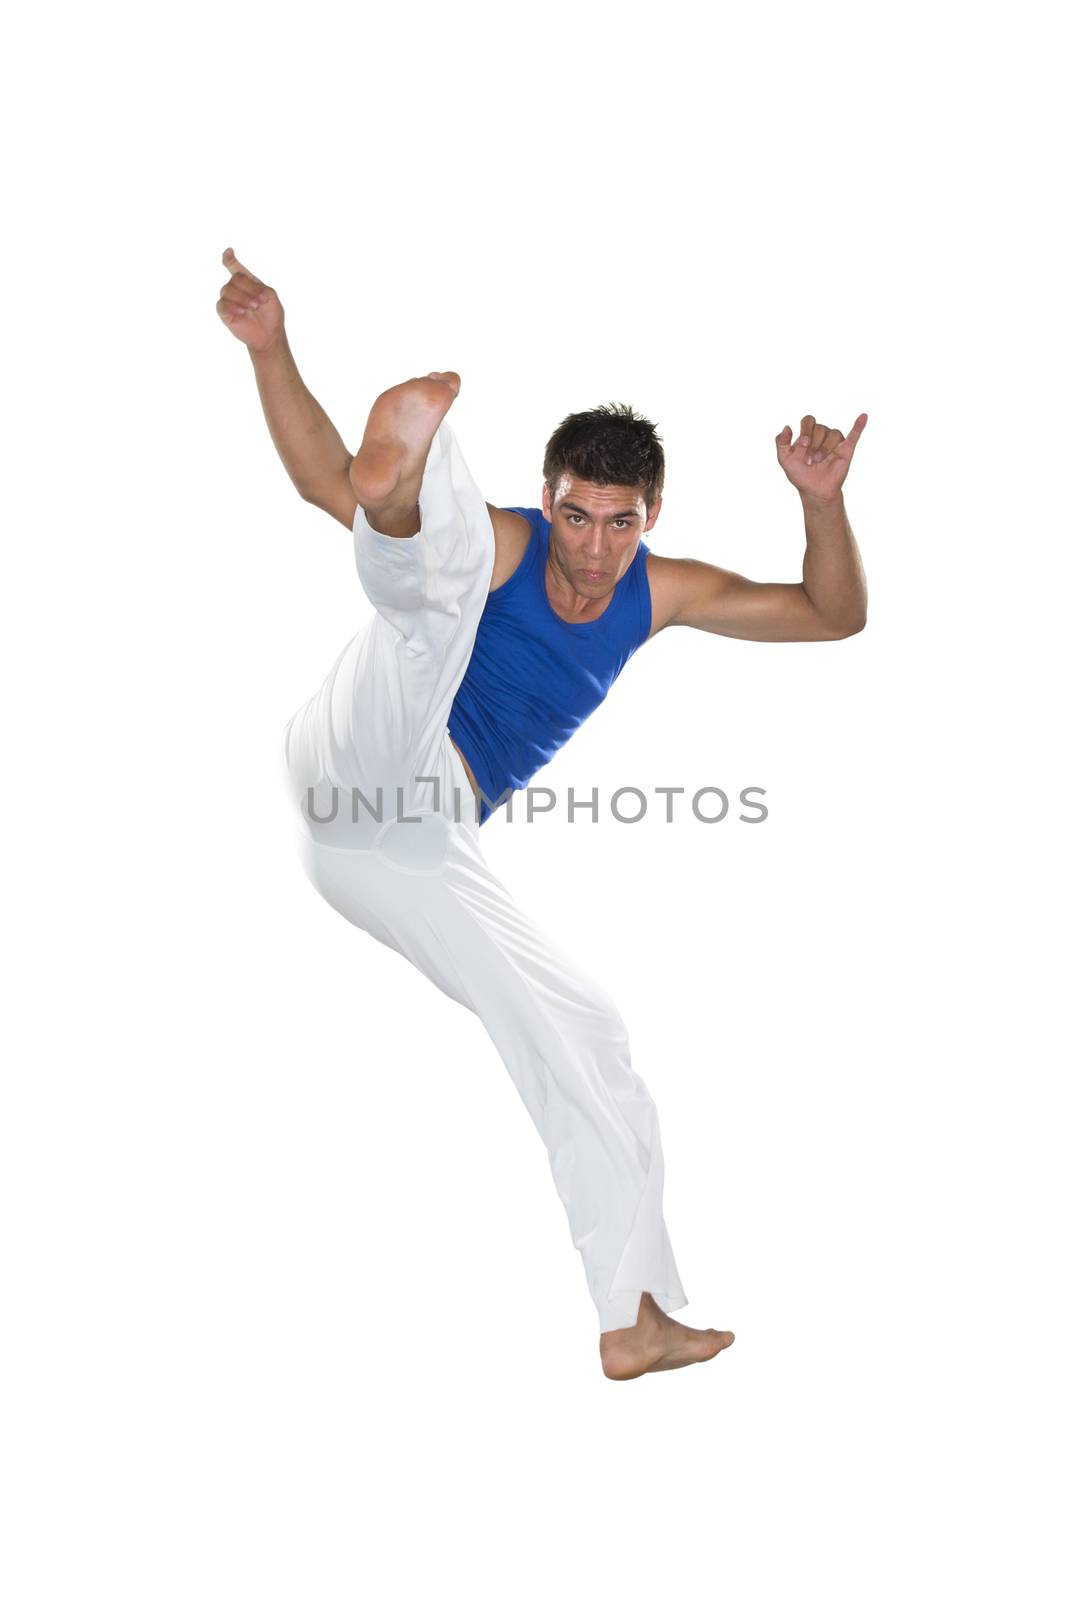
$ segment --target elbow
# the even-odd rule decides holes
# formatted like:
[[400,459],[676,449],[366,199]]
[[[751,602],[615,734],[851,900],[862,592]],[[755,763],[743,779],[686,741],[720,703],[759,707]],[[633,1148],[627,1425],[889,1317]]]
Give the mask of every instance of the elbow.
[[866,625],[866,612],[849,624],[837,627],[828,632],[826,638],[833,640],[840,640],[857,634],[863,631]]
[[810,594],[806,594],[809,619],[815,631],[809,636],[826,640],[840,640],[860,633],[866,627],[867,615],[866,594],[862,592],[847,599],[843,597],[838,605],[828,604],[822,609]]

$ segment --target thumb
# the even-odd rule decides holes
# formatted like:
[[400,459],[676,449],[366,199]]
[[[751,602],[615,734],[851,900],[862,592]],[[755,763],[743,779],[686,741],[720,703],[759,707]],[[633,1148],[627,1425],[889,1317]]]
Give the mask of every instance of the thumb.
[[260,281],[252,272],[239,261],[234,252],[232,247],[228,247],[223,251],[222,261],[227,270],[233,274],[239,271],[244,272],[256,281]]

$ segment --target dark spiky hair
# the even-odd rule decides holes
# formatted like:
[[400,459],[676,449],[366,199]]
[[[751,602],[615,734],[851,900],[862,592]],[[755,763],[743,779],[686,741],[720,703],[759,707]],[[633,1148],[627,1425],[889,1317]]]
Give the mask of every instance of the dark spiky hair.
[[561,477],[565,472],[600,486],[640,487],[649,510],[662,493],[665,474],[664,450],[654,424],[627,405],[613,403],[566,416],[547,443],[542,471],[554,503]]

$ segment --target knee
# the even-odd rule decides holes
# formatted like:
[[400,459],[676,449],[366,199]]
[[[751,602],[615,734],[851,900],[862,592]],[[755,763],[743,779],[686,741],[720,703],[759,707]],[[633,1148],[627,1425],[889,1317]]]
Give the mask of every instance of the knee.
[[588,998],[592,1008],[593,1026],[598,1037],[606,1041],[610,1041],[621,1049],[629,1050],[629,1035],[627,1025],[617,1005],[609,994],[599,986],[594,986],[589,992]]

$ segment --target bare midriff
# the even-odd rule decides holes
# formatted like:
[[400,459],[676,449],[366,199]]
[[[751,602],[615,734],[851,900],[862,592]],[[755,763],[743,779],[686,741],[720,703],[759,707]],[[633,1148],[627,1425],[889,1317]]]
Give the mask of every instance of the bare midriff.
[[450,741],[459,757],[469,781],[476,800],[478,799],[478,786],[470,767],[464,755],[450,735]]

